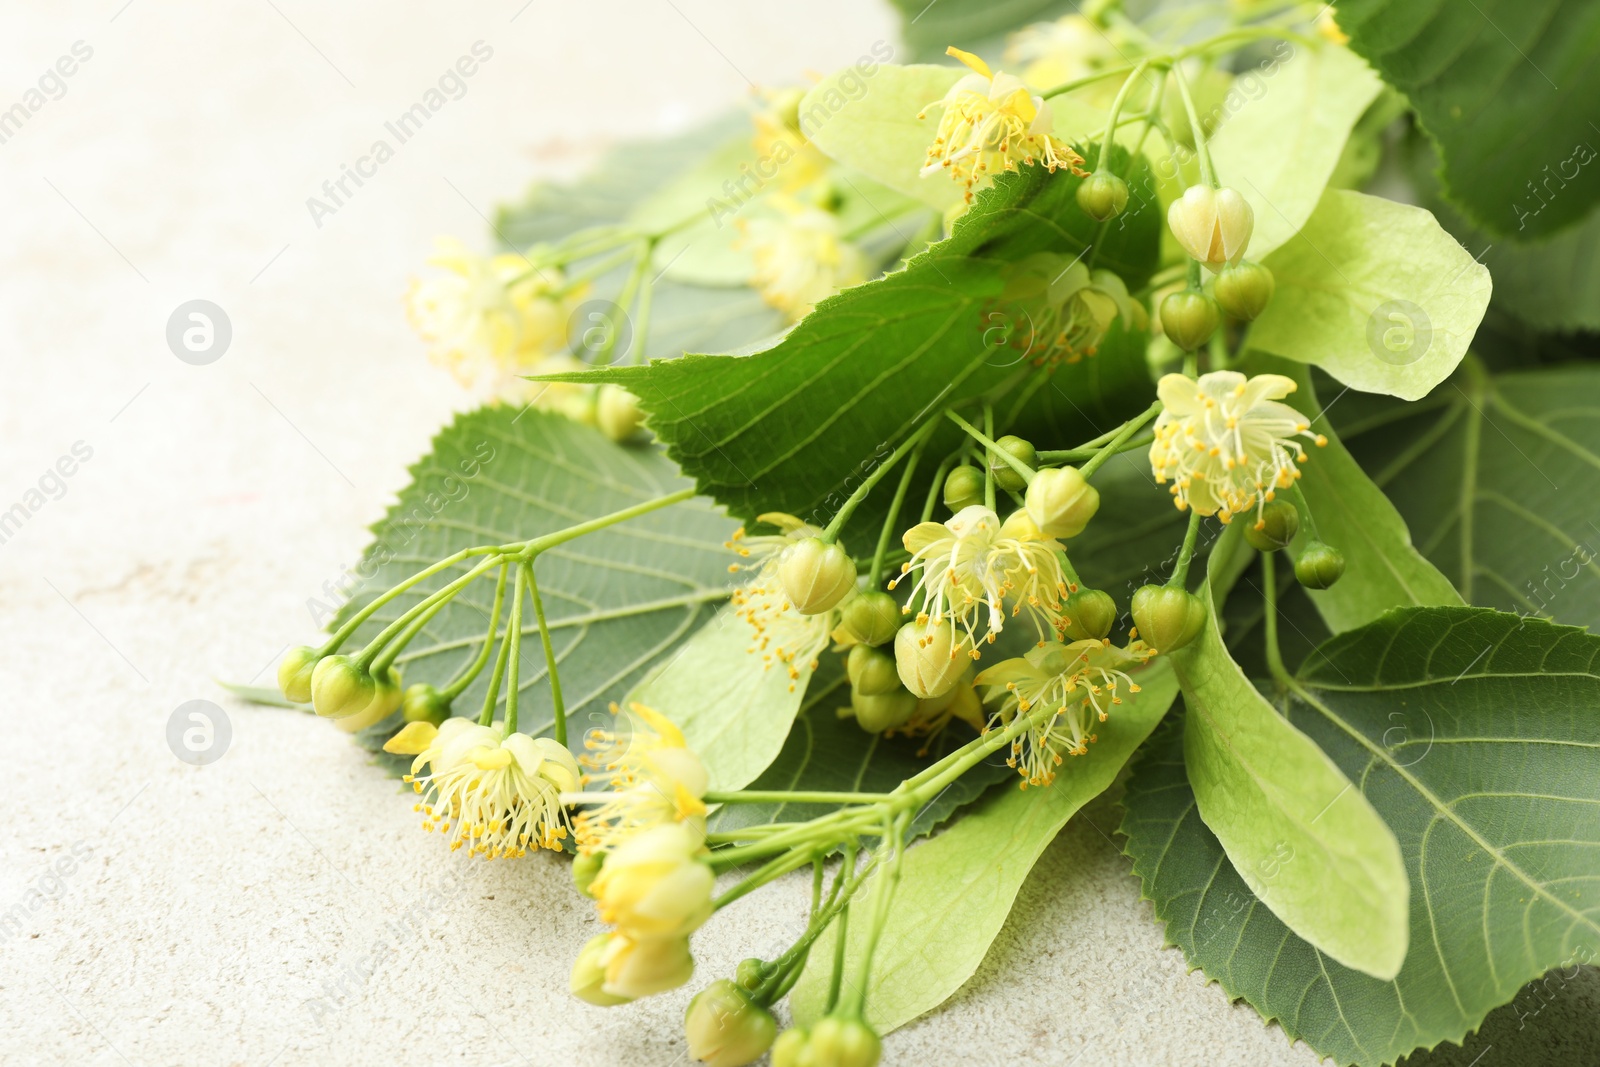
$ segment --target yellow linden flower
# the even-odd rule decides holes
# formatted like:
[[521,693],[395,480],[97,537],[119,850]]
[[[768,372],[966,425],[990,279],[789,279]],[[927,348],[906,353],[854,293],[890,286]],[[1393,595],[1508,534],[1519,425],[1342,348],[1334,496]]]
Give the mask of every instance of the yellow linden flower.
[[[952,47],[946,51],[974,71],[956,81],[942,100],[928,106],[942,106],[943,112],[935,138],[928,151],[922,175],[927,176],[946,169],[965,188],[965,201],[971,203],[976,186],[1001,171],[1016,171],[1018,163],[1040,163],[1052,171],[1063,166],[1084,177],[1083,158],[1052,135],[1053,113],[1044,98],[1031,94],[1026,84],[1014,76],[992,71],[979,57]],[[918,117],[926,116],[927,107]]]
[[705,922],[713,912],[712,893],[714,876],[706,858],[703,834],[677,823],[666,823],[644,830],[624,842],[608,854],[603,867],[590,885],[602,921],[615,925],[622,934],[636,940],[685,937]]
[[725,546],[751,562],[730,564],[729,572],[756,570],[755,578],[731,594],[736,614],[752,627],[756,634],[749,653],[761,655],[768,669],[780,663],[790,676],[792,692],[803,669],[815,669],[821,652],[828,647],[831,632],[838,624],[841,605],[818,614],[802,616],[791,601],[778,573],[785,552],[798,542],[820,535],[821,529],[783,512],[758,515],[759,522],[779,528],[779,534],[750,536],[740,527]]
[[782,311],[794,322],[806,316],[818,302],[845,288],[865,282],[867,262],[860,248],[843,238],[837,215],[777,193],[768,201],[778,213],[739,221],[740,246],[749,250],[756,264],[750,284],[760,292],[764,302]]
[[1173,481],[1171,491],[1180,510],[1192,507],[1199,515],[1219,515],[1223,523],[1253,506],[1258,510],[1274,498],[1274,490],[1291,486],[1301,473],[1297,465],[1306,459],[1305,449],[1295,438],[1302,437],[1326,446],[1326,437],[1312,433],[1305,415],[1278,400],[1297,389],[1295,381],[1280,375],[1266,374],[1248,378],[1235,371],[1216,371],[1201,376],[1198,381],[1179,374],[1163,375],[1158,384],[1158,394],[1165,407],[1156,422],[1149,457],[1157,484]]
[[1142,304],[1131,297],[1119,275],[1107,270],[1092,270],[1081,261],[1053,253],[1036,253],[1002,269],[1005,285],[1001,298],[1002,313],[1009,318],[1009,343],[1038,365],[1077,362],[1084,356],[1093,356],[1112,323],[1120,317],[1129,329],[1144,329],[1149,321]]
[[687,937],[635,939],[621,933],[611,933],[600,954],[599,962],[603,970],[602,992],[608,996],[631,1000],[681,987],[693,974],[694,965]]
[[584,764],[590,769],[584,778],[585,784],[600,782],[612,790],[598,807],[576,817],[574,828],[581,853],[588,854],[611,849],[643,830],[662,824],[682,823],[703,838],[706,808],[702,798],[708,787],[708,776],[701,761],[687,746],[683,734],[668,718],[640,703],[630,704],[631,729],[623,734],[597,729],[586,736]]
[[1141,691],[1124,669],[1143,664],[1153,653],[1137,642],[1125,650],[1104,639],[1075,641],[1069,644],[1051,642],[1029,651],[1024,658],[1007,660],[979,673],[973,684],[988,687],[987,699],[1005,698],[989,723],[991,728],[1008,726],[1019,716],[1044,705],[1053,712],[1013,741],[1007,764],[1018,770],[1026,785],[1043,786],[1051,783],[1064,754],[1083,755],[1096,736],[1092,731],[1092,721],[1107,721],[1110,708],[1122,703],[1118,686],[1126,682],[1129,694]]
[[[515,732],[507,734],[502,723],[484,727],[467,718],[450,718],[437,728],[426,722],[411,722],[383,746],[387,752],[415,756],[410,773],[403,777],[423,797],[413,809],[422,812],[424,829],[441,831],[449,838],[452,850],[467,846],[469,854],[493,858],[523,855],[530,846],[558,850],[567,835],[567,819],[559,794],[577,787],[581,771],[568,749],[550,739]],[[428,774],[417,773],[427,765]]]
[[945,523],[921,522],[903,534],[903,543],[912,556],[890,587],[897,585],[906,573],[921,572],[907,604],[920,603],[918,618],[937,623],[948,617],[964,629],[975,647],[982,629],[991,643],[1005,626],[1004,600],[1013,599],[1013,617],[1026,609],[1041,640],[1064,629],[1061,604],[1071,590],[1062,565],[1062,543],[1044,535],[1024,510],[1017,510],[1002,523],[994,512],[980,504],[962,509]]
[[565,276],[555,267],[538,265],[522,255],[506,254],[483,257],[472,255],[459,241],[442,237],[428,262],[445,272],[426,280],[414,279],[407,295],[408,318],[419,335],[429,343],[432,359],[449,369],[464,386],[486,380],[497,390],[516,383],[516,375],[530,373],[544,358],[565,348],[568,318],[582,295],[581,288],[564,292]]
[[[793,191],[809,185],[824,174],[829,165],[828,157],[815,147],[802,130],[798,109],[806,90],[792,88],[777,90],[757,89],[758,105],[751,116],[755,127],[754,146],[758,160],[756,177],[765,185],[776,180],[778,188]],[[766,175],[768,171],[774,172],[770,179]]]

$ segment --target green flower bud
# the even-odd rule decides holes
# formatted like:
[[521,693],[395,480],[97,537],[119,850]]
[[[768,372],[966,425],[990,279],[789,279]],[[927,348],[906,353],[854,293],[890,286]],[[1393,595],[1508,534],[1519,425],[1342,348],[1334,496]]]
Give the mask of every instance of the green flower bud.
[[593,1005],[607,1007],[629,1003],[631,998],[604,993],[605,971],[603,958],[614,934],[606,933],[592,938],[583,946],[574,964],[569,981],[569,990],[575,996]]
[[1044,534],[1056,538],[1070,538],[1081,534],[1098,509],[1100,501],[1099,492],[1086,481],[1078,469],[1073,467],[1041,469],[1026,489],[1025,506],[1029,516]]
[[1125,181],[1116,175],[1106,171],[1097,170],[1081,183],[1076,192],[1076,199],[1080,208],[1093,219],[1103,222],[1115,217],[1125,209],[1129,196],[1129,190]]
[[986,480],[984,473],[979,469],[971,466],[963,465],[952,469],[946,478],[943,493],[943,501],[953,514],[969,506],[980,505],[985,502]]
[[[989,457],[989,467],[999,487],[1013,492],[1023,490],[1028,483],[1025,478],[1000,456],[991,453]],[[999,447],[1029,468],[1036,466],[1036,450],[1031,443],[1019,437],[1009,435],[996,440]]]
[[1201,291],[1191,289],[1173,293],[1164,299],[1160,307],[1160,318],[1163,331],[1183,351],[1196,351],[1207,343],[1221,324],[1221,310],[1216,300]]
[[863,1021],[830,1016],[822,1019],[811,1030],[808,1042],[808,1064],[818,1067],[877,1067],[881,1054],[881,1040]]
[[1311,541],[1295,563],[1296,578],[1302,586],[1312,589],[1326,589],[1333,585],[1344,573],[1346,562],[1341,552],[1335,548],[1319,541]]
[[743,960],[737,965],[735,981],[740,987],[748,991],[754,991],[773,974],[773,964],[757,957],[750,957]]
[[785,551],[778,565],[778,576],[795,609],[802,615],[816,615],[832,609],[855,589],[857,574],[854,562],[839,543],[825,543],[819,537],[808,537],[796,542]]
[[847,675],[854,692],[866,696],[877,696],[893,692],[901,687],[894,657],[875,647],[862,644],[851,648],[846,661]]
[[1248,543],[1259,551],[1266,552],[1276,551],[1287,547],[1299,530],[1300,518],[1296,506],[1285,500],[1275,500],[1264,504],[1258,521],[1245,525],[1244,536]]
[[1272,272],[1261,264],[1245,261],[1221,271],[1213,283],[1213,294],[1222,309],[1234,318],[1249,321],[1258,317],[1272,298],[1275,290],[1275,282]]
[[1118,617],[1118,610],[1114,600],[1106,591],[1085,588],[1068,596],[1063,610],[1069,620],[1066,635],[1069,640],[1101,640],[1108,636]]
[[805,1058],[809,1048],[809,1031],[802,1027],[795,1027],[780,1034],[772,1049],[771,1061],[772,1067],[808,1067],[809,1061]]
[[593,896],[590,887],[603,868],[606,853],[601,852],[581,853],[574,857],[571,868],[572,879],[577,889],[586,896]]
[[354,658],[346,655],[333,655],[324,658],[316,664],[312,677],[311,696],[314,709],[318,715],[329,718],[344,718],[364,711],[371,703],[376,694],[377,683],[369,673],[357,666]]
[[862,594],[850,602],[843,612],[842,623],[846,630],[858,640],[868,645],[882,645],[892,640],[903,619],[901,608],[889,594],[879,591],[871,591]]
[[897,684],[889,693],[874,695],[864,695],[852,689],[851,706],[858,724],[868,733],[878,734],[905,724],[917,710],[918,702],[915,696]]
[[402,700],[402,715],[405,722],[427,722],[437,726],[443,723],[451,715],[451,701],[447,698],[435,687],[426,683],[416,683],[406,688]]
[[286,699],[301,704],[310,702],[312,698],[312,675],[320,657],[318,650],[305,646],[297,646],[289,650],[281,661],[278,670],[278,683],[281,691]]
[[380,675],[373,675],[374,689],[372,698],[364,709],[356,713],[335,719],[335,723],[341,730],[352,734],[372,726],[393,714],[402,705],[403,695],[399,670],[390,667]]
[[776,1036],[776,1024],[771,1014],[753,1001],[748,993],[727,979],[720,979],[701,991],[690,1002],[685,1014],[685,1029],[689,1056],[713,1067],[743,1067],[761,1057],[772,1045]]
[[935,623],[930,620],[913,621],[902,627],[895,637],[895,656],[898,673],[906,688],[918,698],[928,699],[944,695],[956,685],[967,668],[971,658],[966,635],[958,632],[948,618]]
[[1206,624],[1206,609],[1198,598],[1180,587],[1147,585],[1137,590],[1132,597],[1131,610],[1136,630],[1141,639],[1158,652],[1165,653],[1180,649],[1194,640]]
[[612,440],[621,443],[634,438],[641,427],[643,416],[637,397],[622,387],[607,383],[599,387],[596,405],[596,422],[599,429]]

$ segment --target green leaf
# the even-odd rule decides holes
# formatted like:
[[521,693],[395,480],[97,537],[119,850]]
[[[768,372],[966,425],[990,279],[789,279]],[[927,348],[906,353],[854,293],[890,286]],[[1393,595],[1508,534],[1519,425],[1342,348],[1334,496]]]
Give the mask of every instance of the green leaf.
[[[1002,788],[993,792],[942,833],[906,852],[889,919],[875,954],[866,1004],[868,1021],[881,1033],[894,1029],[941,1004],[974,974],[1010,910],[1020,886],[1044,849],[1079,808],[1109,787],[1125,762],[1156,726],[1177,694],[1170,670],[1158,663],[1139,673],[1142,692],[1125,700],[1107,723],[1097,726],[1099,739],[1086,756],[1069,761],[1051,786],[1035,789]],[[803,1023],[819,1018],[825,1006],[835,930],[831,930],[812,948],[811,962],[791,997],[795,1018]],[[857,921],[850,926],[846,953],[846,976],[858,965],[866,924]],[[857,899],[868,899],[875,875]]]
[[1070,0],[925,0],[890,0],[903,16],[902,35],[916,58],[929,58],[943,55],[946,47],[953,45],[969,50],[978,50],[983,44],[996,44],[1003,35],[1031,24],[1076,11],[1078,5]]
[[1447,377],[1460,362],[1489,302],[1490,275],[1425,210],[1356,192],[1329,189],[1297,236],[1264,260],[1276,278],[1277,294],[1251,329],[1249,344],[1287,358],[1318,365],[1352,388],[1418,400]]
[[[1372,806],[1316,744],[1275,712],[1230,657],[1219,634],[1219,621],[1208,582],[1199,593],[1211,619],[1194,643],[1171,654],[1188,708],[1184,738],[1185,759],[1201,813],[1245,881],[1270,910],[1300,935],[1346,966],[1388,979],[1399,970],[1407,947],[1407,880],[1396,840]],[[1212,557],[1211,567],[1227,566],[1221,554],[1237,550],[1240,538],[1231,530]]]
[[[1324,411],[1306,366],[1271,359],[1259,368],[1284,374],[1296,380],[1300,387],[1287,400],[1306,414],[1328,439],[1326,447],[1310,449],[1298,486],[1323,541],[1337,547],[1346,558],[1346,573],[1331,589],[1307,591],[1329,629],[1338,632],[1369,623],[1395,606],[1461,606],[1463,599],[1447,578],[1414,548],[1406,524],[1383,491],[1364,472],[1320,414]],[[1312,540],[1309,523],[1304,525],[1288,551],[1296,560]]]
[[1255,225],[1247,253],[1257,262],[1287,242],[1311,216],[1339,160],[1348,136],[1383,86],[1367,65],[1343,47],[1329,45],[1313,48],[1280,41],[1273,56],[1239,74],[1234,88],[1246,102],[1224,120],[1208,143],[1219,181],[1238,190],[1254,209]]
[[1592,770],[1600,739],[1600,639],[1577,630],[1478,608],[1415,608],[1395,610],[1375,624],[1334,638],[1308,660],[1286,714],[1333,758],[1374,804],[1398,837],[1414,890],[1410,899],[1411,949],[1397,977],[1385,982],[1345,968],[1296,936],[1254,897],[1199,816],[1172,737],[1139,764],[1125,797],[1127,850],[1170,940],[1232,996],[1245,998],[1289,1035],[1341,1063],[1385,1064],[1413,1049],[1459,1040],[1528,981],[1548,970],[1595,962],[1600,949],[1600,815],[1600,779]]
[[1593,166],[1600,113],[1600,67],[1592,61],[1600,42],[1600,6],[1586,0],[1422,0],[1402,5],[1379,0],[1338,0],[1338,24],[1351,37],[1351,47],[1373,64],[1389,83],[1408,95],[1425,129],[1440,147],[1446,191],[1479,223],[1498,233],[1520,239],[1547,236],[1585,216],[1600,197],[1600,167]]
[[[432,563],[469,546],[512,542],[555,531],[680,489],[687,483],[656,450],[620,447],[589,427],[534,409],[493,406],[460,416],[435,438],[431,452],[411,468],[412,482],[373,529],[374,538],[354,572],[366,578],[335,617],[340,623],[377,594]],[[621,699],[655,663],[675,650],[728,594],[728,520],[701,500],[691,500],[603,530],[541,554],[536,567],[569,715],[569,741],[579,751],[586,728],[611,722],[607,704]],[[438,613],[397,660],[406,681],[443,685],[476,655],[487,632],[494,583],[481,579]],[[554,723],[546,666],[537,630],[529,617],[521,641],[520,728],[534,734],[548,733]],[[420,583],[383,607],[359,628],[348,647],[359,648],[388,623],[469,568],[463,564]],[[476,716],[486,694],[487,668],[454,704],[455,714]],[[391,722],[370,730],[368,739],[380,743],[394,730]]]
[[1490,375],[1474,360],[1423,404],[1399,405],[1361,397],[1341,414],[1341,429],[1355,456],[1400,509],[1424,554],[1455,582],[1465,598],[1474,603],[1600,629],[1600,535],[1594,502],[1600,499],[1600,367],[1576,364]]

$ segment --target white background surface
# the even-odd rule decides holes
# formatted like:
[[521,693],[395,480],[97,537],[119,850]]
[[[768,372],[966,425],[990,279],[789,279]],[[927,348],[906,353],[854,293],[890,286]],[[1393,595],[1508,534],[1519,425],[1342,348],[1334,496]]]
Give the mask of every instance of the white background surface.
[[[681,1064],[680,1014],[691,992],[751,953],[776,953],[800,930],[803,886],[788,883],[741,902],[695,937],[700,971],[691,987],[626,1009],[596,1010],[566,995],[567,969],[596,922],[555,856],[469,865],[419,831],[408,800],[342,735],[313,718],[225,701],[211,679],[270,681],[278,653],[315,630],[305,605],[350,562],[436,428],[470,399],[430,364],[404,323],[400,296],[439,233],[489,247],[482,214],[538,176],[575,174],[609,142],[679,129],[738,101],[750,78],[777,85],[852,61],[893,29],[886,6],[862,2],[750,3],[636,0],[593,3],[313,4],[306,0],[6,2],[0,13],[0,110],[81,39],[94,55],[0,152],[0,511],[17,501],[79,440],[94,454],[0,551],[0,681],[10,816],[0,826],[0,915],[21,915],[22,932],[0,938],[0,1061],[9,1064]],[[1162,938],[1109,838],[1117,814],[1102,802],[1047,851],[988,963],[950,1005],[889,1039],[885,1063],[1312,1064],[1316,1058],[1193,974]],[[480,38],[495,54],[442,111],[319,230],[304,204]],[[176,360],[163,339],[169,313],[196,296],[220,303],[233,321],[233,346],[217,364],[198,368]],[[166,746],[167,717],[195,697],[222,702],[234,731],[226,756],[207,768],[181,764]],[[1565,989],[1541,1018],[1570,1043],[1594,1028],[1592,981]],[[77,848],[77,868],[56,880],[48,872]],[[1500,1047],[1481,1063],[1520,1063]]]

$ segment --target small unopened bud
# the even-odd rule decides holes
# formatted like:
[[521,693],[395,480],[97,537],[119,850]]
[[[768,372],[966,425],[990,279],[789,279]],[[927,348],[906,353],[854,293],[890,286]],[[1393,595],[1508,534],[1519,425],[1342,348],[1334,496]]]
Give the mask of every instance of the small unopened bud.
[[305,646],[297,646],[289,650],[281,660],[278,671],[278,684],[286,700],[302,704],[312,700],[312,675],[320,657],[318,650]]
[[1198,598],[1180,587],[1147,585],[1137,590],[1132,597],[1131,611],[1138,637],[1160,654],[1175,651],[1194,641],[1206,624],[1206,609]]
[[572,862],[571,873],[575,887],[586,896],[592,896],[590,887],[603,868],[606,854],[602,851],[593,853],[579,853]]
[[830,1016],[824,1018],[811,1028],[808,1043],[808,1063],[820,1067],[877,1067],[881,1054],[881,1040],[863,1021]]
[[797,541],[786,550],[778,566],[778,577],[795,608],[801,615],[816,615],[832,609],[855,589],[857,574],[855,563],[840,544],[823,542],[819,537],[810,537]]
[[1253,230],[1253,210],[1241,194],[1229,188],[1215,189],[1203,184],[1191,186],[1168,209],[1168,223],[1178,242],[1190,256],[1213,272],[1242,260]]
[[599,387],[596,405],[596,422],[599,429],[612,440],[621,443],[634,438],[639,432],[643,416],[637,397],[622,387],[607,383]]
[[901,628],[895,637],[895,660],[902,683],[916,697],[928,699],[944,695],[955,686],[970,663],[969,647],[965,635],[959,633],[948,618],[936,623],[930,620],[911,622]]
[[1291,543],[1298,532],[1300,524],[1299,512],[1293,503],[1279,499],[1264,504],[1258,521],[1245,525],[1244,536],[1249,544],[1260,552],[1270,552],[1283,549]]
[[1039,470],[1026,490],[1025,505],[1027,512],[1043,533],[1054,538],[1070,538],[1081,534],[1098,510],[1100,499],[1098,491],[1086,481],[1078,469],[1072,466]]
[[1191,289],[1173,293],[1163,300],[1160,307],[1160,318],[1163,331],[1171,341],[1185,351],[1195,351],[1207,344],[1222,322],[1221,310],[1216,300],[1201,291]]
[[810,1061],[806,1058],[809,1047],[809,1031],[802,1027],[795,1027],[781,1033],[773,1046],[771,1058],[772,1067],[808,1067]]
[[713,1067],[743,1067],[761,1057],[772,1045],[776,1036],[776,1024],[771,1014],[753,1001],[748,993],[727,979],[720,979],[694,996],[686,1010],[685,1024],[688,1052],[691,1058],[702,1061]]
[[1103,590],[1085,588],[1068,596],[1063,609],[1069,620],[1066,635],[1070,640],[1101,640],[1108,636],[1119,614],[1114,599]]
[[1243,261],[1220,272],[1213,284],[1213,293],[1221,308],[1232,317],[1247,321],[1256,319],[1270,302],[1275,290],[1275,281],[1271,270],[1258,263]]
[[1106,221],[1120,214],[1125,208],[1129,198],[1129,190],[1125,181],[1116,175],[1102,170],[1097,170],[1081,183],[1076,192],[1077,203],[1084,212],[1097,221]]
[[747,991],[753,991],[774,974],[774,965],[758,957],[749,957],[740,961],[736,968],[735,983]]
[[611,943],[607,945],[604,954],[605,980],[602,992],[610,996],[634,999],[674,989],[686,983],[693,974],[694,965],[687,937],[672,937],[633,939],[622,933],[613,933]]
[[884,644],[892,640],[902,621],[902,611],[892,596],[880,591],[871,591],[862,594],[850,602],[843,612],[842,626],[861,643],[875,646]]
[[1302,586],[1312,589],[1327,589],[1340,579],[1345,570],[1346,562],[1341,552],[1334,547],[1318,541],[1311,541],[1294,564],[1296,577]]
[[956,513],[969,506],[980,505],[985,502],[986,480],[984,473],[979,468],[963,465],[952,469],[947,476],[943,490],[943,499],[947,508]]
[[402,701],[402,717],[405,722],[427,722],[436,726],[441,724],[451,715],[451,701],[435,687],[426,683],[417,683],[405,688]]
[[[989,467],[999,487],[1013,492],[1020,491],[1026,487],[1028,480],[1008,462],[1003,458],[992,453],[989,457]],[[1036,450],[1030,442],[1013,435],[1008,435],[997,440],[996,445],[1027,467],[1032,468],[1036,463]]]
[[334,724],[347,733],[355,733],[374,725],[391,715],[401,707],[404,698],[398,669],[391,667],[373,676],[374,686],[372,698],[364,709],[354,714],[337,718]]
[[875,647],[862,644],[852,647],[846,661],[847,676],[854,692],[867,696],[875,696],[893,692],[901,687],[894,657]]
[[878,734],[902,725],[909,720],[916,711],[918,704],[917,698],[900,685],[897,680],[895,687],[887,693],[875,695],[865,695],[852,690],[851,706],[858,725],[868,733]]
[[605,981],[605,966],[603,960],[616,934],[606,933],[592,938],[584,945],[575,961],[569,981],[569,990],[575,996],[593,1005],[607,1007],[628,1003],[631,998],[606,993],[603,988]]
[[331,655],[320,660],[313,671],[311,697],[314,709],[319,716],[336,719],[351,716],[363,711],[368,707],[376,693],[377,685],[371,674],[359,667],[353,657],[345,655]]

